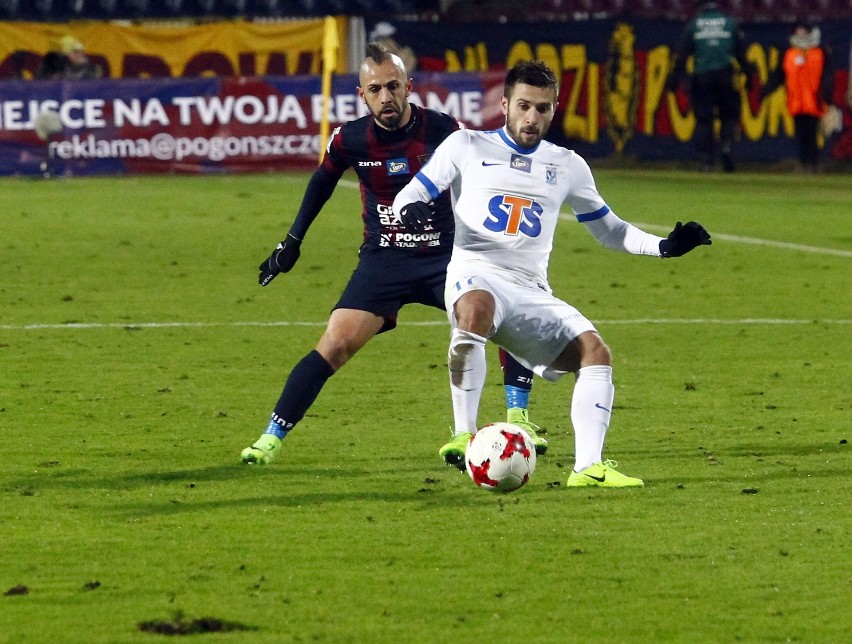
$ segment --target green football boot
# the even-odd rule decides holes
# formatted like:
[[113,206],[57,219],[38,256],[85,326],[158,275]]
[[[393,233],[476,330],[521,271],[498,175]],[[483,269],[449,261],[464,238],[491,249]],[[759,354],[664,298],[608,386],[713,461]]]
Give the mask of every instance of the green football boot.
[[454,466],[461,470],[465,470],[465,456],[467,445],[473,437],[473,433],[469,432],[463,432],[458,434],[454,434],[451,441],[442,446],[439,451],[439,456],[444,460],[446,464]]
[[242,462],[249,465],[253,464],[266,465],[270,463],[281,448],[282,440],[273,434],[263,434],[253,445],[244,449],[241,454],[241,458]]
[[642,479],[628,476],[621,473],[616,470],[618,463],[612,460],[606,460],[595,464],[579,472],[572,471],[567,480],[566,487],[606,487],[610,488],[643,487],[644,483]]
[[530,437],[535,448],[537,455],[543,455],[548,450],[548,443],[546,439],[537,435],[537,430],[542,431],[539,426],[529,421],[528,416],[528,410],[523,408],[509,408],[507,411],[507,422],[523,429]]

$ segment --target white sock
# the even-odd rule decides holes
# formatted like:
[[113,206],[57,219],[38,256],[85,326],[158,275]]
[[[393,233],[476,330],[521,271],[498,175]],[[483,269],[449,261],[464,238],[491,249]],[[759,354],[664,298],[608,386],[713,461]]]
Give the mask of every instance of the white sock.
[[458,434],[464,432],[476,433],[479,403],[486,376],[486,355],[485,350],[486,338],[460,329],[453,329],[448,354],[448,360],[454,419],[454,432]]
[[572,397],[571,415],[575,436],[575,471],[580,471],[602,460],[602,452],[605,438],[609,424],[614,397],[614,387],[612,383],[612,366],[594,365],[579,369]]

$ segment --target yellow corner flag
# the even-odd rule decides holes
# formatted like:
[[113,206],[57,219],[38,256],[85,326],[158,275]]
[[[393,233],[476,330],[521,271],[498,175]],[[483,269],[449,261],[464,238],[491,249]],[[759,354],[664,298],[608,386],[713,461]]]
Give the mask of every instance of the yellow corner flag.
[[331,81],[332,75],[336,68],[338,51],[340,45],[337,28],[337,22],[335,18],[327,15],[324,19],[324,29],[322,53],[322,113],[320,127],[320,142],[319,159],[321,163],[327,143],[329,134],[329,108],[331,100]]

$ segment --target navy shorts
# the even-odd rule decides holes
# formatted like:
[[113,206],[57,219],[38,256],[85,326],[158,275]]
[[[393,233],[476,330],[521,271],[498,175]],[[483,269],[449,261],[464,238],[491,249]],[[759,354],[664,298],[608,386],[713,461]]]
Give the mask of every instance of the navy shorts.
[[390,248],[361,250],[357,266],[334,309],[342,308],[368,311],[385,319],[379,334],[396,327],[398,311],[406,304],[417,303],[445,310],[444,299],[444,286],[446,278],[446,270],[450,257],[450,253],[419,253]]

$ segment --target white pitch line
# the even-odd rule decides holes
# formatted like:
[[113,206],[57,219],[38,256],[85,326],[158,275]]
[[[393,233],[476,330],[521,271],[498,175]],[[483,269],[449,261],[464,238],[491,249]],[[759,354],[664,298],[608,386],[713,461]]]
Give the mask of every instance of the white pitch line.
[[[258,322],[243,321],[226,323],[186,322],[111,323],[85,323],[0,325],[0,330],[44,330],[97,329],[120,328],[128,329],[155,328],[190,328],[255,326],[256,327],[301,326],[317,327],[326,325],[326,321],[314,322],[286,321]],[[845,319],[831,320],[784,319],[702,319],[648,319],[629,320],[597,320],[598,324],[622,325],[641,324],[774,325],[835,324],[842,325],[852,322]],[[852,257],[852,251],[812,246],[719,233],[712,233],[715,239],[733,242],[845,257]],[[436,326],[446,324],[446,321],[427,321],[423,322],[401,322],[401,326]],[[638,227],[651,231],[667,232],[671,227],[638,222]],[[348,180],[341,180],[339,184],[356,190],[360,183]],[[576,218],[571,214],[561,213],[560,218],[576,222]]]
[[[309,322],[303,321],[235,321],[233,322],[173,322],[113,323],[75,323],[55,324],[39,323],[15,325],[5,324],[0,326],[0,330],[13,331],[46,330],[124,329],[128,330],[147,329],[236,327],[321,327],[327,325],[326,321]],[[817,324],[846,325],[852,323],[852,319],[796,319],[762,318],[725,319],[711,318],[640,318],[634,319],[594,320],[597,325],[634,325],[638,324],[663,325],[803,325]],[[423,327],[428,326],[444,326],[448,324],[444,319],[443,320],[423,321],[399,322],[399,326]]]
[[[806,252],[844,257],[852,257],[852,251],[822,247],[811,246],[786,242],[776,241],[721,233],[711,232],[712,238],[724,241],[785,249]],[[636,226],[650,231],[654,231],[666,233],[670,231],[672,227],[652,224],[637,223]]]
[[[852,251],[823,247],[812,246],[786,242],[721,233],[713,232],[711,234],[714,239],[725,241],[805,252],[844,257],[852,257]],[[665,226],[656,224],[636,223],[635,225],[650,232],[658,232],[667,233],[671,230],[671,226]],[[359,189],[359,183],[348,180],[342,180],[338,183],[348,188]],[[572,214],[560,213],[560,219],[576,222],[576,217]]]

